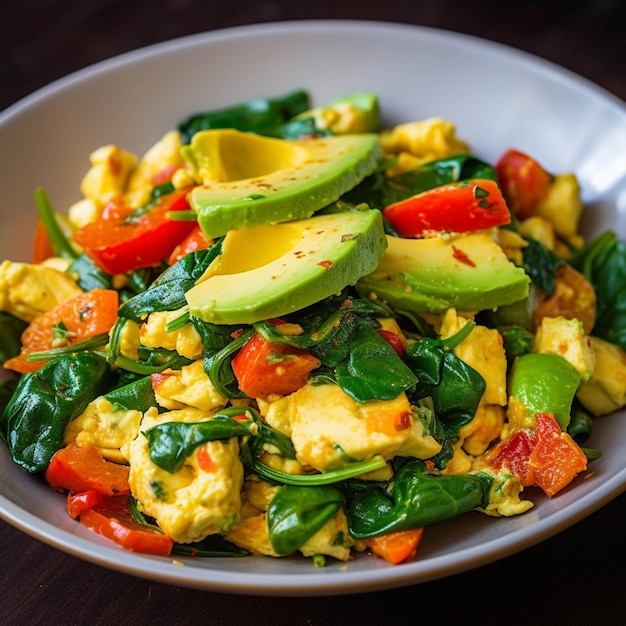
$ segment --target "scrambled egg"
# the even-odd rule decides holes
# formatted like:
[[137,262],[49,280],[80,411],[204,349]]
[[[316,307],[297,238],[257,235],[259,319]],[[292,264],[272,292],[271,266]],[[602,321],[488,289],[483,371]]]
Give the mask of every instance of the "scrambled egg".
[[227,399],[217,392],[211,381],[204,371],[202,360],[197,360],[191,364],[183,367],[179,370],[168,369],[152,377],[153,387],[158,404],[163,407],[170,410],[192,407],[207,412],[220,409],[227,404]]
[[579,225],[583,210],[583,206],[580,194],[580,187],[576,177],[572,172],[555,176],[547,194],[539,203],[535,210],[534,214],[547,220],[553,225],[556,235],[577,247],[581,246],[583,241],[578,232]]
[[563,357],[579,372],[583,381],[587,381],[593,373],[595,365],[595,355],[589,338],[585,333],[582,322],[577,319],[567,319],[559,315],[558,317],[544,317],[536,332],[533,352],[555,354]]
[[483,467],[479,459],[473,468],[477,471],[486,471],[494,476],[494,480],[490,489],[488,505],[484,508],[477,508],[482,512],[488,515],[496,517],[501,516],[511,516],[520,514],[525,512],[534,506],[532,502],[528,500],[523,500],[519,497],[523,490],[518,474],[510,474],[507,472],[501,472],[494,475],[489,466]]
[[[497,330],[477,325],[465,339],[453,349],[454,354],[478,372],[485,380],[486,388],[472,420],[459,430],[459,439],[454,445],[455,454],[443,473],[461,473],[469,471],[473,461],[472,457],[482,454],[493,440],[498,439],[505,420],[505,407],[508,401],[506,384],[507,362],[502,337]],[[450,309],[442,316],[441,336],[445,338],[453,335],[464,327],[469,320],[459,315],[454,309]]]
[[123,198],[130,175],[137,163],[137,156],[114,145],[107,145],[99,148],[90,154],[91,167],[81,181],[81,191],[84,197],[94,203],[99,210],[110,201]]
[[[281,488],[259,479],[255,476],[251,476],[245,482],[243,494],[243,503],[241,511],[241,519],[225,533],[225,537],[240,547],[245,549],[253,554],[257,554],[276,557],[281,556],[273,549],[269,536],[269,530],[267,522],[267,511],[271,501]],[[324,555],[333,557],[342,561],[347,561],[350,557],[350,549],[355,543],[349,534],[347,520],[344,511],[340,511],[298,549],[305,556]]]
[[309,384],[269,405],[265,417],[268,423],[291,438],[300,462],[321,471],[342,466],[353,460],[365,460],[379,454],[388,459],[396,455],[429,458],[440,451],[441,446],[431,435],[425,435],[422,423],[414,418],[413,409],[404,393],[390,401],[371,401],[359,403],[354,400],[338,386],[333,384],[316,385]]
[[[239,446],[236,438],[206,443],[194,450],[181,469],[172,474],[156,466],[150,458],[147,439],[141,434],[124,447],[123,452],[130,462],[129,482],[133,496],[138,499],[144,512],[155,519],[162,530],[177,543],[189,543],[199,541],[209,535],[224,532],[238,520],[241,504],[241,489],[243,481],[243,467],[239,458]],[[193,422],[211,419],[205,412],[189,409],[158,414],[154,407],[145,413],[141,425],[142,432],[157,424],[174,421]],[[209,459],[209,468],[205,459]]]
[[140,329],[140,344],[150,348],[162,348],[175,351],[182,356],[191,359],[199,359],[203,353],[203,348],[201,338],[191,323],[187,323],[183,327],[172,332],[166,332],[166,326],[170,321],[180,316],[180,310],[171,312],[154,312],[149,315],[145,324]]
[[120,406],[115,406],[104,397],[99,397],[92,401],[81,415],[70,422],[66,428],[64,435],[64,444],[66,445],[74,441],[80,445],[90,444],[98,448],[104,457],[108,460],[124,464],[127,460],[120,449],[138,436],[142,413],[136,410],[130,410]]
[[429,118],[424,120],[401,124],[380,133],[380,139],[383,150],[386,154],[399,156],[397,164],[387,172],[389,176],[394,176],[428,162],[470,151],[467,143],[457,137],[455,123],[438,118]]
[[11,314],[29,323],[36,317],[52,309],[59,304],[84,292],[69,274],[46,264],[30,264],[5,260],[0,265],[0,310]]
[[618,346],[591,335],[590,341],[595,361],[595,367],[588,381],[579,389],[577,396],[581,403],[596,416],[609,414],[625,406],[626,402],[626,352]]
[[154,177],[167,168],[182,165],[183,161],[180,151],[182,144],[180,133],[174,130],[168,132],[145,153],[137,166],[131,173],[126,190],[126,199],[130,206],[139,207],[147,202],[154,184]]

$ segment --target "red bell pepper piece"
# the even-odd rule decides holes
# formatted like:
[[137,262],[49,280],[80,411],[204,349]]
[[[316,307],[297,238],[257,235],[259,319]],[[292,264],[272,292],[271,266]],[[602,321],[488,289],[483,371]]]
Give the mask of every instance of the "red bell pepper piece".
[[554,416],[549,413],[536,413],[536,428],[517,431],[508,438],[500,442],[485,454],[485,459],[492,468],[499,470],[504,467],[518,475],[523,486],[537,485],[550,497],[554,496],[574,479],[576,475],[587,468],[587,459],[584,453],[568,433],[562,431]]
[[537,413],[536,417],[537,421],[537,443],[529,458],[529,467],[532,473],[534,484],[540,487],[550,498],[568,485],[578,473],[587,469],[587,459],[584,453],[568,433],[562,431],[552,414]]
[[159,198],[151,210],[133,217],[134,211],[116,202],[109,203],[104,209],[99,220],[86,225],[74,233],[74,239],[99,268],[111,275],[128,273],[137,269],[154,266],[167,259],[174,249],[196,226],[196,221],[172,220],[168,213],[189,210],[187,198],[190,187],[174,191]]
[[79,518],[81,524],[129,551],[162,556],[171,554],[174,542],[170,537],[164,534],[157,527],[138,522],[132,515],[128,506],[128,500],[127,496],[104,497],[99,494],[90,492],[69,495],[67,505],[68,513],[75,518]]
[[95,289],[76,296],[59,304],[51,310],[36,317],[21,335],[22,348],[20,354],[6,361],[4,367],[23,374],[29,372],[36,371],[45,365],[46,361],[28,361],[28,355],[68,345],[72,345],[82,340],[108,333],[117,320],[117,313],[119,298],[117,290]]
[[307,351],[283,344],[271,343],[258,333],[254,333],[239,351],[232,361],[232,369],[238,381],[239,388],[250,398],[264,398],[270,395],[287,395],[302,387],[307,381],[310,372],[321,365],[321,361]]
[[450,232],[463,233],[508,224],[511,218],[507,205],[496,182],[488,179],[473,179],[446,184],[426,191],[396,203],[387,206],[383,211],[384,216],[400,237],[424,237],[435,236],[442,232]]
[[75,443],[71,443],[65,447],[60,449],[53,455],[45,473],[45,478],[53,489],[75,492],[94,491],[104,496],[122,495],[130,493],[129,478],[129,466],[115,463],[106,460],[97,448],[89,444],[79,445]]
[[519,150],[511,149],[502,155],[495,166],[501,189],[511,211],[520,219],[525,219],[533,215],[538,204],[547,194],[553,178],[536,160]]
[[194,229],[178,244],[169,257],[168,264],[172,265],[188,254],[198,250],[203,250],[209,247],[212,242],[197,224]]
[[388,562],[392,564],[399,564],[414,556],[421,541],[423,534],[423,528],[417,528],[393,532],[364,540],[365,545],[372,550],[373,553],[383,558]]

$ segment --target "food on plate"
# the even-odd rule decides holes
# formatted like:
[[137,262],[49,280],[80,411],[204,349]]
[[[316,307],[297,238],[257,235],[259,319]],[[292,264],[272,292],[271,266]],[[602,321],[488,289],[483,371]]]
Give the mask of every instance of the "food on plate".
[[595,420],[626,405],[626,338],[623,319],[626,248],[610,230],[589,243],[579,230],[583,206],[575,173],[550,173],[534,156],[506,146],[496,164],[482,160],[457,133],[453,122],[433,117],[382,129],[378,96],[358,92],[313,107],[308,92],[298,90],[280,97],[254,100],[190,116],[165,133],[141,158],[115,144],[94,149],[81,186],[82,199],[58,213],[43,189],[34,193],[39,216],[32,263],[4,260],[0,266],[0,359],[10,378],[0,386],[0,434],[15,463],[67,495],[67,513],[88,528],[129,550],[157,555],[284,557],[299,552],[320,567],[329,558],[345,561],[367,552],[395,565],[416,557],[431,525],[461,515],[513,516],[529,511],[536,497],[556,497],[564,489],[574,489],[601,452],[587,447]]

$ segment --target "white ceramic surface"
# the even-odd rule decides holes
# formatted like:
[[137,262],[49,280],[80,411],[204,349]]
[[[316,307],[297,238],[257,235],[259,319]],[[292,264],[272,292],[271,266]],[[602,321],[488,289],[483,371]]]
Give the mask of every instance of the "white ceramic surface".
[[[46,87],[0,114],[0,176],[3,199],[0,209],[0,259],[27,260],[35,214],[32,193],[36,186],[46,187],[54,206],[61,210],[78,198],[79,183],[87,168],[90,151],[110,142],[140,154],[185,115],[256,97],[280,95],[300,86],[310,91],[317,105],[353,91],[375,91],[380,95],[386,124],[439,116],[456,122],[458,132],[482,158],[493,161],[508,147],[516,147],[536,156],[551,172],[575,171],[580,179],[587,208],[586,228],[589,235],[610,227],[626,239],[626,108],[623,102],[577,76],[527,54],[471,37],[418,27],[366,22],[312,21],[249,26],[193,36],[143,49],[88,68]],[[40,479],[27,475],[12,464],[4,446],[0,450],[0,516],[25,532],[61,550],[110,568],[170,584],[235,593],[285,595],[333,595],[388,588],[431,580],[483,565],[545,539],[593,512],[623,491],[626,485],[626,415],[596,420],[591,446],[604,451],[590,475],[554,499],[538,498],[532,512],[509,519],[493,519],[474,513],[427,530],[416,561],[395,567],[364,555],[347,564],[330,562],[326,568],[315,568],[305,559],[182,559],[182,563],[123,552],[82,528],[65,514],[63,495],[53,493]]]

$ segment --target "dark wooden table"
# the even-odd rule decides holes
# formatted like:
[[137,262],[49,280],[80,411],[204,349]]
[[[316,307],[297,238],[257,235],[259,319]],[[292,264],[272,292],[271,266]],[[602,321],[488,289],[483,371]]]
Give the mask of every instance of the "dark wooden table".
[[[245,624],[458,624],[626,624],[626,553],[623,529],[626,521],[626,495],[622,495],[604,508],[559,535],[536,546],[479,569],[421,585],[364,595],[305,598],[278,598],[219,594],[172,587],[113,572],[64,554],[0,522],[0,580],[2,584],[0,616],[1,624],[181,624],[186,623]],[[249,23],[314,18],[372,19],[420,24],[476,35],[529,51],[579,73],[626,100],[626,4],[621,0],[518,1],[512,0],[435,1],[397,0],[393,3],[369,0],[265,1],[225,0],[221,3],[196,0],[21,0],[0,11],[0,110],[51,81],[84,66],[145,45],[193,33]]]

